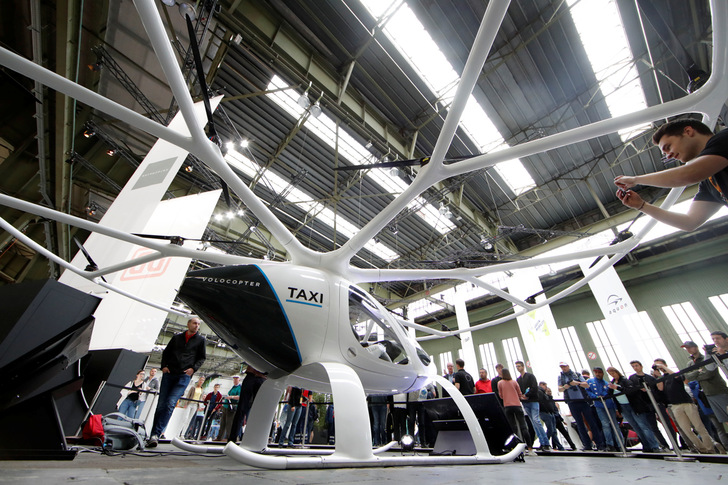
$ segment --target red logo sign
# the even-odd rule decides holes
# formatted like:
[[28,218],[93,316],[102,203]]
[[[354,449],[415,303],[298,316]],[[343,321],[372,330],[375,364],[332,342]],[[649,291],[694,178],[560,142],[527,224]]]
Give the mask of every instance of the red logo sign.
[[595,352],[589,352],[587,355],[587,357],[591,360],[595,360],[596,358],[597,357]]
[[[139,279],[159,277],[165,273],[170,263],[171,258],[163,258],[125,269],[120,278],[121,281],[127,281]],[[152,249],[144,248],[140,248],[133,254],[132,259],[134,259],[153,253]]]

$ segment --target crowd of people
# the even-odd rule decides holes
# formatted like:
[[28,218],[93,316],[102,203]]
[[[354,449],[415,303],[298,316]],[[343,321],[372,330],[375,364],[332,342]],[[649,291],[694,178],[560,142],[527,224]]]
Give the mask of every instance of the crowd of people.
[[[563,399],[556,399],[545,381],[538,381],[522,361],[515,361],[515,373],[498,363],[492,380],[484,368],[479,369],[477,381],[468,373],[462,358],[447,364],[443,378],[452,385],[442,387],[442,397],[448,397],[453,387],[463,394],[492,393],[497,399],[513,432],[526,444],[529,454],[535,454],[533,446],[538,439],[539,450],[565,450],[562,440],[573,450],[619,451],[631,446],[629,430],[635,434],[645,452],[665,451],[671,447],[657,423],[661,421],[670,441],[699,453],[724,453],[728,446],[728,388],[713,357],[728,354],[728,334],[717,330],[710,335],[713,343],[701,350],[695,342],[686,341],[682,346],[687,353],[684,369],[671,369],[663,358],[655,358],[648,373],[640,361],[630,361],[633,372],[628,378],[616,367],[598,367],[578,373],[562,361],[556,383]],[[200,320],[190,319],[187,331],[174,336],[162,355],[162,379],[157,378],[157,369],[141,370],[124,387],[117,405],[120,412],[131,418],[138,418],[149,395],[159,394],[152,434],[147,444],[153,447],[166,428],[175,406],[185,409],[180,435],[188,439],[235,441],[240,439],[255,396],[266,377],[249,365],[244,376],[232,375],[232,386],[223,394],[218,381],[205,393],[206,378],[201,375],[191,387],[185,385],[205,360],[204,343],[196,339]],[[410,434],[416,445],[433,448],[437,434],[423,402],[441,397],[437,386],[431,383],[421,389],[405,394],[368,396],[372,443],[376,447]],[[309,443],[313,440],[313,426],[319,419],[319,411],[309,390],[288,386],[271,432],[271,440],[281,446]],[[332,445],[335,439],[334,406],[328,401],[325,416],[326,439]],[[564,401],[581,445],[574,444],[559,404]]]
[[[658,419],[664,423],[663,427],[681,447],[700,453],[724,453],[728,448],[725,425],[728,421],[728,388],[710,354],[724,355],[728,353],[728,334],[717,330],[710,335],[714,343],[704,347],[704,354],[695,342],[687,341],[681,346],[689,353],[682,371],[671,369],[663,358],[655,358],[651,365],[652,372],[646,373],[641,362],[636,360],[629,362],[634,373],[627,377],[614,367],[609,367],[605,370],[600,367],[578,373],[572,370],[567,362],[561,362],[558,377],[558,388],[568,409],[581,442],[581,450],[619,451],[630,444],[624,441],[630,429],[637,435],[644,452],[657,452],[669,449],[670,445],[658,426]],[[526,370],[523,362],[517,361],[514,365],[519,375],[516,379],[500,363],[496,367],[497,376],[489,382],[490,387],[503,404],[506,416],[515,433],[527,444],[529,453],[534,453],[531,444],[538,438],[541,450],[565,449],[558,437],[559,430],[573,451],[577,449],[563,425],[563,419],[551,390],[544,381],[537,383],[536,378]],[[481,369],[481,381],[487,380],[485,371]],[[701,366],[707,358],[711,362]]]

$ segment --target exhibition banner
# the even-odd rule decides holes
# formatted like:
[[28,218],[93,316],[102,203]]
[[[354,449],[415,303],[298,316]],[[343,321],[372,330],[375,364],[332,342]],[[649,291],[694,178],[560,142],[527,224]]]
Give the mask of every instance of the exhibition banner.
[[[111,205],[107,208],[98,224],[129,233],[144,233],[147,224],[188,155],[187,151],[160,138],[154,145]],[[100,268],[126,261],[131,245],[93,232],[82,244]],[[88,293],[95,293],[102,297],[106,293],[105,289],[86,279],[70,271],[64,271],[58,281]],[[189,136],[189,131],[180,111],[167,126],[181,134]],[[201,127],[205,125],[207,120],[203,102],[197,102],[195,106],[196,115]],[[84,269],[88,263],[80,250],[73,259],[71,264]],[[218,106],[222,96],[218,96],[210,100],[213,110]],[[109,284],[115,284],[119,274],[105,276]]]
[[[130,299],[118,293],[110,292],[104,298],[94,314],[96,319],[90,345],[91,350],[115,348],[123,348],[139,352],[150,352],[169,313]],[[201,238],[220,197],[221,189],[209,192],[171,199],[160,203],[143,229],[145,233],[174,235],[192,239]],[[126,269],[116,278],[115,285],[122,290],[167,307],[171,306],[190,264],[190,258],[174,257],[160,259]],[[128,245],[126,261],[154,252],[146,247]],[[184,246],[196,247],[199,243],[187,241]]]
[[[539,381],[544,380],[556,394],[557,378],[560,372],[559,362],[568,360],[568,352],[558,329],[549,304],[521,315],[517,318],[522,340],[525,346],[531,368],[526,370],[536,375]],[[514,271],[508,282],[508,288],[511,295],[524,299],[543,290],[536,267]],[[542,294],[536,297],[536,302],[543,300],[546,296]],[[518,372],[514,369],[510,370],[514,378],[518,376]],[[516,311],[521,309],[517,306]]]
[[[589,286],[604,316],[607,333],[615,346],[615,350],[623,369],[628,371],[632,368],[629,364],[629,360],[639,360],[644,363],[651,362],[651,357],[644,354],[644,347],[638,344],[641,340],[639,333],[640,326],[638,312],[627,291],[613,266],[608,268],[589,282]],[[593,263],[593,259],[579,261],[580,267],[585,276],[590,274],[598,267],[588,268]]]

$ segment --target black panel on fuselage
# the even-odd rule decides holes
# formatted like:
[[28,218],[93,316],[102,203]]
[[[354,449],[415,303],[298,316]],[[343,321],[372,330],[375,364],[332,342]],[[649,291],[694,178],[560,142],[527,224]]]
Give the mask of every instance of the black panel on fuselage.
[[274,376],[294,372],[301,364],[301,358],[287,318],[275,293],[266,277],[257,265],[242,265],[211,268],[189,272],[177,296],[184,302],[210,326],[225,343],[234,349],[249,363],[262,372],[267,372]]

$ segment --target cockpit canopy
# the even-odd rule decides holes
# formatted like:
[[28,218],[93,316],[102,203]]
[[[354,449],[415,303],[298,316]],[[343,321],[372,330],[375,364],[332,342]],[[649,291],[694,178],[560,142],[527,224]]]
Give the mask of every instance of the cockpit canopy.
[[410,358],[407,351],[407,346],[403,345],[403,339],[406,335],[404,327],[394,319],[369,295],[357,287],[352,285],[349,289],[349,320],[353,333],[360,345],[379,359],[401,365],[409,364]]

